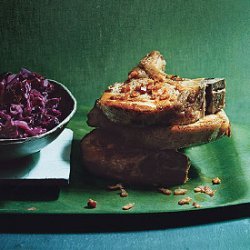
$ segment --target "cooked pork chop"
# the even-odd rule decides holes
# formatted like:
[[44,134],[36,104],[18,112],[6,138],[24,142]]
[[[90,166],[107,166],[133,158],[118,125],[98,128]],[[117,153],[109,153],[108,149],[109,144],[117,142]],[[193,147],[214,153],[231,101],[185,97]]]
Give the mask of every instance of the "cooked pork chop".
[[[127,81],[120,83],[115,83],[107,89],[96,103],[96,108],[100,109],[109,120],[117,124],[134,126],[143,125],[141,126],[160,124],[168,125],[181,124],[188,124],[193,123],[205,116],[207,103],[206,102],[206,81],[204,78],[192,79],[181,78],[174,75],[169,75],[165,73],[165,68],[166,62],[158,51],[153,51],[141,60],[138,66],[133,69],[129,74]],[[219,111],[211,109],[214,112]]]
[[167,186],[180,185],[187,181],[187,176],[190,165],[189,159],[185,155],[174,150],[148,150],[123,146],[122,140],[121,140],[116,136],[111,134],[107,134],[105,130],[99,129],[95,129],[83,138],[81,142],[82,157],[84,165],[89,172],[101,177],[135,185],[162,186]]

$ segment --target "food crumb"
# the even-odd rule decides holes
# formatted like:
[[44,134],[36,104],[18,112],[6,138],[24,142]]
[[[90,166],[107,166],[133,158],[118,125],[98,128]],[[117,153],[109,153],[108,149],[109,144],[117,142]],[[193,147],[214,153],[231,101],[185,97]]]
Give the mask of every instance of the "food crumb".
[[193,207],[197,208],[201,208],[201,205],[196,202],[193,202],[192,206],[193,204]]
[[216,177],[212,179],[212,183],[215,185],[222,183],[221,182],[221,180],[217,177]]
[[158,190],[162,193],[166,195],[171,195],[172,193],[173,192],[169,189],[165,188],[159,188]]
[[128,195],[128,193],[125,189],[121,188],[120,196],[123,197],[127,197]]
[[87,207],[90,208],[96,208],[97,204],[97,202],[95,200],[91,199],[89,199],[87,203]]
[[38,209],[35,207],[31,207],[26,210],[30,211],[34,211]]
[[120,183],[113,185],[109,185],[108,188],[108,190],[113,191],[115,191],[123,189],[123,185]]
[[194,192],[197,192],[204,193],[210,196],[210,197],[214,196],[214,195],[216,191],[217,190],[213,190],[208,186],[199,186],[195,188],[194,187]]
[[174,195],[185,195],[186,194],[188,190],[186,189],[179,188],[174,190]]
[[122,207],[123,210],[129,210],[134,207],[135,204],[134,203],[130,203]]
[[178,201],[178,204],[181,205],[189,204],[192,200],[193,199],[189,197],[185,197],[187,198],[184,198]]

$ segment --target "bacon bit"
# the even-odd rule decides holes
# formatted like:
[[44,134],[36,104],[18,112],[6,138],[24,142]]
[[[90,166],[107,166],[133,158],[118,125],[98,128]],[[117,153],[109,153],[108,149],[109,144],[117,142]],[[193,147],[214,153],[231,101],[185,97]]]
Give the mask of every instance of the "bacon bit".
[[134,207],[135,204],[134,203],[130,203],[122,207],[123,210],[129,210]]
[[123,188],[122,184],[119,183],[114,185],[109,185],[108,188],[108,190],[113,191],[122,190]]
[[126,93],[130,91],[130,87],[129,84],[126,84],[122,86],[121,91],[122,93]]
[[137,73],[139,72],[134,70],[130,72],[128,77],[129,79],[133,78],[137,78],[139,74]]
[[185,195],[186,194],[188,190],[187,189],[183,189],[179,188],[174,190],[174,195]]
[[185,197],[187,198],[184,198],[178,201],[178,204],[181,205],[189,204],[192,200],[193,199],[189,197]]
[[130,97],[134,98],[132,97],[137,97],[141,94],[140,93],[136,91],[132,91],[130,95]]
[[193,204],[193,207],[197,208],[201,208],[201,205],[196,202],[193,202],[192,206]]
[[215,185],[222,183],[221,182],[221,180],[217,177],[216,177],[212,179],[212,183]]
[[194,192],[197,192],[204,193],[210,196],[210,197],[214,196],[214,195],[216,191],[217,190],[213,190],[208,186],[199,186],[195,188],[194,187]]
[[159,188],[158,190],[162,193],[166,195],[171,195],[172,193],[172,191],[168,189],[164,188]]
[[121,188],[120,197],[127,197],[128,195],[127,191],[125,189]]

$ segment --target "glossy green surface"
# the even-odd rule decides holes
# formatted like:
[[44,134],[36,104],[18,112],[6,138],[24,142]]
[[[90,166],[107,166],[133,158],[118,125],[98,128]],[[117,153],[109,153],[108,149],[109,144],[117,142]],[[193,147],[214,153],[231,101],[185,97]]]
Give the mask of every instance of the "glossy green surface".
[[[184,196],[164,195],[160,193],[155,189],[142,190],[131,187],[127,187],[129,196],[125,198],[121,198],[118,191],[107,191],[107,186],[115,182],[100,179],[88,174],[81,163],[80,142],[81,136],[90,130],[83,122],[83,117],[76,116],[74,120],[70,123],[69,127],[75,130],[75,138],[73,142],[71,162],[71,170],[70,185],[61,189],[58,199],[50,201],[43,200],[39,201],[18,201],[22,197],[17,197],[17,201],[3,201],[2,200],[0,212],[27,213],[67,213],[71,214],[102,213],[147,213],[181,211],[193,209],[192,204],[181,206],[177,204],[180,199],[184,197],[189,196],[201,205],[202,209],[223,206],[247,203],[250,201],[250,173],[249,168],[250,156],[248,152],[250,147],[250,135],[247,126],[232,124],[233,134],[231,138],[224,138],[212,143],[187,149],[185,151],[192,161],[189,177],[189,181],[180,187],[188,189],[188,193]],[[193,189],[199,185],[207,185],[218,191],[211,197],[205,194],[194,193]],[[85,208],[87,201],[90,197],[98,202],[97,209],[89,209]],[[128,203],[135,203],[135,207],[131,210],[127,211],[122,211],[122,206]],[[211,179],[218,176],[223,182],[219,185],[212,185]],[[35,210],[27,210],[31,207],[35,207]],[[81,111],[86,112],[87,108]],[[78,130],[79,126],[83,128]],[[178,187],[173,187],[172,190]]]
[[[90,130],[84,124],[87,107],[91,107],[102,91],[111,83],[124,80],[129,70],[148,52],[154,49],[159,50],[167,58],[167,71],[186,77],[225,77],[227,84],[227,113],[232,123],[233,136],[210,144],[188,149],[187,152],[193,163],[190,180],[185,186],[190,190],[188,194],[206,208],[249,202],[250,197],[249,184],[250,175],[249,164],[249,139],[248,124],[250,124],[249,108],[250,104],[250,70],[250,48],[249,44],[250,30],[250,21],[249,17],[250,1],[217,0],[205,1],[187,0],[167,1],[126,1],[100,0],[94,1],[80,0],[70,1],[16,1],[12,0],[1,3],[0,24],[1,37],[0,42],[0,71],[18,71],[22,66],[65,84],[77,98],[79,110],[69,125],[74,131],[75,139],[73,143],[71,182],[70,186],[61,190],[58,200],[48,201],[19,201],[23,198],[18,196],[13,199],[0,201],[0,211],[17,213],[131,213],[181,211],[194,208],[190,206],[178,207],[177,202],[180,197],[165,196],[154,190],[143,191],[128,188],[129,196],[121,199],[116,192],[108,192],[104,189],[108,183],[88,175],[82,166],[79,151],[80,138]],[[211,178],[217,176],[222,179],[222,185],[216,186],[217,192],[213,198],[200,194],[195,194],[191,191],[197,184],[211,184]],[[85,209],[86,200],[91,197],[99,202],[95,210]],[[135,209],[125,212],[121,210],[121,206],[129,202],[135,202]],[[34,211],[26,210],[31,207],[37,207]]]

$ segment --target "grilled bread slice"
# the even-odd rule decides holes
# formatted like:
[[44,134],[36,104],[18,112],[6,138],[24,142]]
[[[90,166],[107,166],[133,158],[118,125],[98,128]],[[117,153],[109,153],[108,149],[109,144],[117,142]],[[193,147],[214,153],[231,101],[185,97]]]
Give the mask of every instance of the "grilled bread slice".
[[107,133],[116,132],[118,136],[122,138],[123,142],[131,146],[152,149],[176,149],[210,142],[225,136],[230,136],[230,123],[226,114],[223,109],[215,114],[207,115],[196,122],[191,124],[183,125],[161,126],[136,127],[120,126],[109,121],[105,115],[98,109],[93,109],[88,116],[88,124],[95,127],[100,127],[106,129]]
[[[166,62],[161,54],[157,51],[153,51],[141,60],[138,66],[131,71],[128,76],[128,80],[122,83],[115,83],[107,89],[96,103],[96,108],[100,109],[109,120],[117,124],[134,126],[143,125],[141,126],[160,124],[168,125],[183,124],[188,124],[193,123],[205,116],[206,110],[206,106],[210,107],[205,101],[214,102],[206,97],[206,79],[203,78],[191,79],[182,78],[174,75],[169,75],[165,73]],[[214,113],[219,110],[211,108],[208,110]],[[219,108],[224,108],[220,106]]]
[[188,178],[188,172],[190,165],[190,161],[185,155],[174,150],[148,150],[124,146],[120,138],[113,134],[107,134],[107,131],[102,129],[95,129],[83,138],[81,142],[82,160],[83,158],[84,167],[90,172],[98,176],[138,186],[168,186],[179,185],[186,182]]

